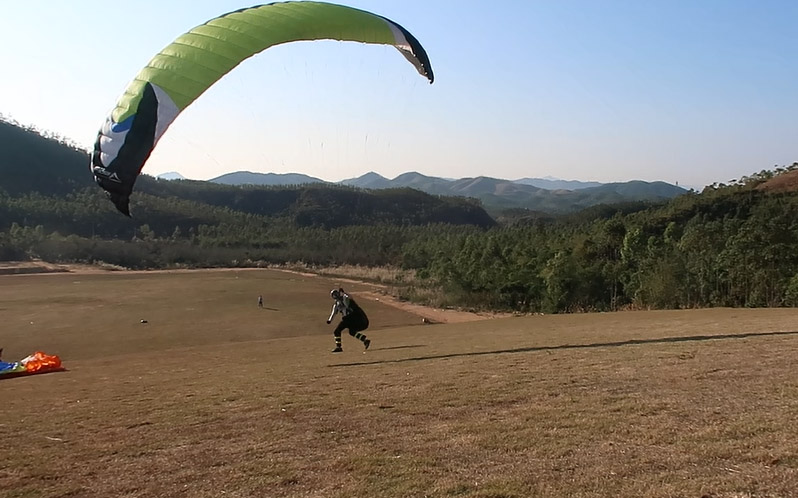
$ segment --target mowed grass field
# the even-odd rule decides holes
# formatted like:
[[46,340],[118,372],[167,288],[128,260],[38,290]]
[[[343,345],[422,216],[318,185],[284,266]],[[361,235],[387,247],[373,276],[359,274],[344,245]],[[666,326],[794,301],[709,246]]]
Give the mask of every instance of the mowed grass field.
[[[344,354],[331,355],[333,326],[324,324],[332,303],[328,293],[337,281],[267,270],[0,276],[0,345],[8,362],[38,350],[60,355],[68,371],[0,381],[0,497],[297,497],[778,497],[798,497],[798,309],[726,309],[515,317],[456,324],[421,325],[421,318],[372,299],[360,300],[370,317],[372,346],[365,354],[357,341],[344,335]],[[265,309],[257,309],[257,294],[263,294]],[[363,286],[345,285],[356,296]]]

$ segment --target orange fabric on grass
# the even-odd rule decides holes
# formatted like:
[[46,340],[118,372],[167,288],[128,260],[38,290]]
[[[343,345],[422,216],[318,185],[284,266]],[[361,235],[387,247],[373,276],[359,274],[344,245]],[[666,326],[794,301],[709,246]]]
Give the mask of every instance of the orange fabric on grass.
[[55,355],[49,355],[40,351],[38,351],[21,361],[25,366],[26,371],[30,373],[42,372],[60,369],[61,367],[61,361],[59,357]]

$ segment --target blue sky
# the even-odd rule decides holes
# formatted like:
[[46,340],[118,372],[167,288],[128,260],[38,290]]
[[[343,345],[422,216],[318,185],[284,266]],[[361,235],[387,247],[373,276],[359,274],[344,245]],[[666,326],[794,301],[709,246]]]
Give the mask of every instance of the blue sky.
[[[352,0],[338,2],[379,13],[403,25],[425,45],[437,79],[431,86],[392,48],[333,42],[294,43],[266,50],[233,70],[180,115],[162,139],[143,171],[152,175],[175,170],[192,179],[208,179],[231,171],[296,172],[334,181],[374,171],[390,178],[407,171],[456,178],[482,175],[510,179],[547,176],[594,181],[660,180],[698,187],[798,161],[798,35],[798,1],[640,0],[473,1],[465,0]],[[140,0],[134,3],[91,0],[33,2],[0,0],[3,12],[0,22],[0,114],[60,134],[87,148],[93,143],[97,130],[127,84],[154,54],[182,33],[211,18],[252,4],[225,0]]]

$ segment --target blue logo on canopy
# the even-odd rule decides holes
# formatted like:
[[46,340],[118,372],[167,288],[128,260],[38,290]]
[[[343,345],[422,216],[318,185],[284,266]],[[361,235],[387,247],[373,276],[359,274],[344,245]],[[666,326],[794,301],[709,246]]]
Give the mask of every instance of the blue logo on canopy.
[[118,133],[128,131],[131,127],[133,121],[135,117],[135,113],[120,123],[113,123],[111,126],[111,132]]

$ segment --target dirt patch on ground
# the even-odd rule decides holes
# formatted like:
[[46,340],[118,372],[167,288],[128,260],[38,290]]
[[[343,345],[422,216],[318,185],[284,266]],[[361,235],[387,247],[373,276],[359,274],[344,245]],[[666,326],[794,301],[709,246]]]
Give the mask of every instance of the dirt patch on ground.
[[[425,306],[401,300],[391,295],[388,291],[388,286],[376,283],[346,278],[335,277],[334,280],[338,282],[355,284],[372,289],[365,291],[359,291],[358,295],[370,300],[375,300],[418,316],[423,324],[448,323],[459,323],[470,322],[502,317],[511,316],[507,313],[480,313],[454,309],[444,309]],[[281,271],[309,277],[332,278],[311,273],[279,268],[273,268]]]
[[755,189],[770,192],[793,192],[798,191],[798,170],[794,170],[779,175],[757,186]]

